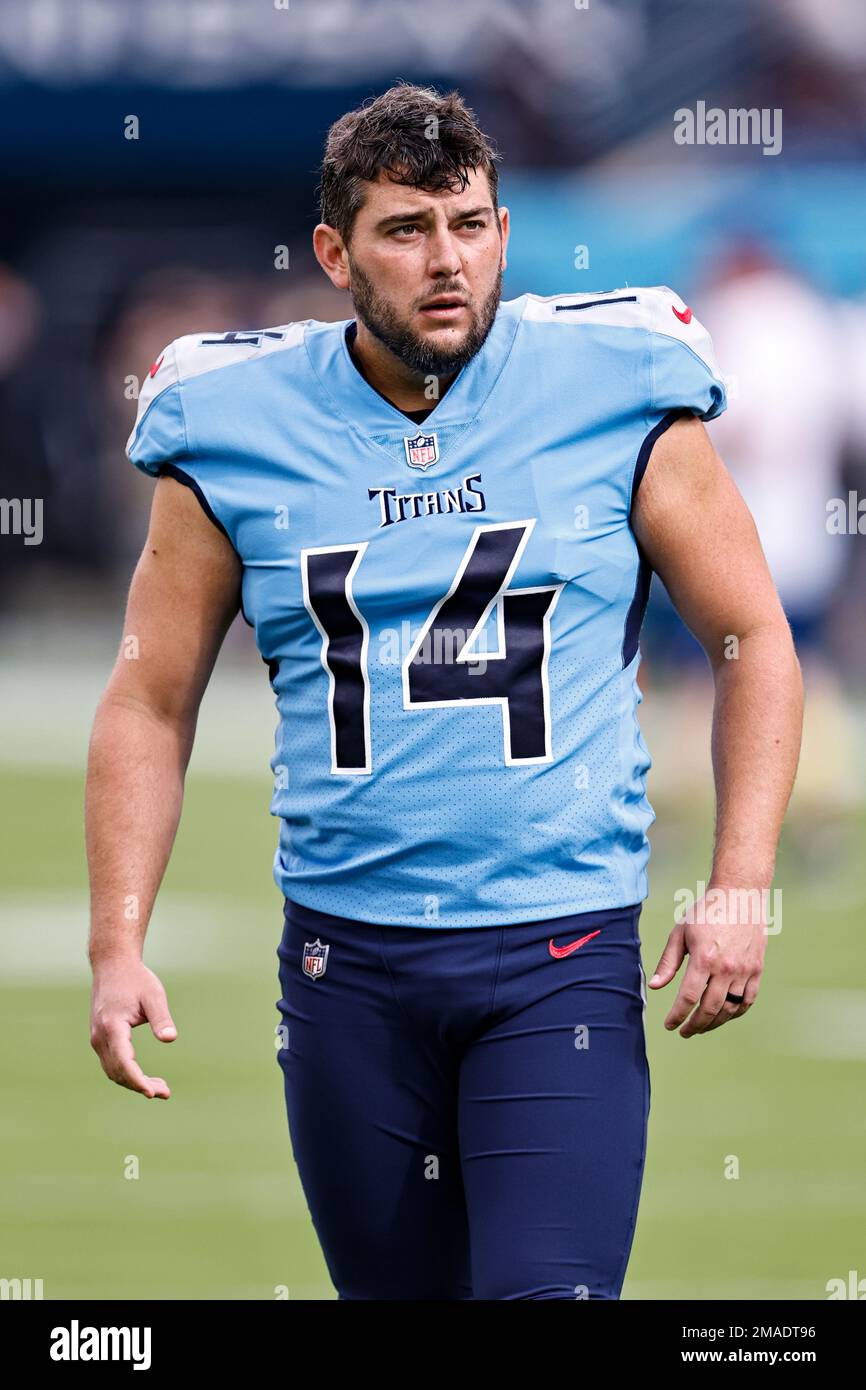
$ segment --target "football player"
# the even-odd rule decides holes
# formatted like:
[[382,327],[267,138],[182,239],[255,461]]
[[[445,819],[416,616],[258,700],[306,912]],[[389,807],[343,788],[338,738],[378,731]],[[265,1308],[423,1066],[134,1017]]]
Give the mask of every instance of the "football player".
[[[165,1042],[177,1036],[161,982],[142,962],[143,935],[174,839],[199,704],[228,626],[241,610],[267,664],[279,714],[272,813],[280,819],[274,874],[285,905],[279,960],[284,1045],[279,1049],[293,1150],[315,1228],[340,1299],[618,1299],[636,1226],[650,1102],[639,918],[647,890],[649,756],[637,724],[639,636],[653,571],[708,655],[716,685],[712,740],[718,815],[710,887],[723,909],[675,924],[650,986],[668,986],[689,958],[665,1025],[688,1038],[744,1016],[757,996],[767,938],[760,911],[744,921],[738,894],[767,892],[799,748],[802,682],[790,634],[750,516],[703,427],[726,406],[709,336],[681,297],[664,287],[500,299],[510,220],[498,201],[498,155],[459,96],[401,83],[335,122],[326,141],[314,251],[325,275],[353,298],[354,318],[179,337],[158,357],[141,393],[128,458],[157,481],[149,533],[131,585],[125,630],[138,636],[139,660],[119,658],[94,721],[86,825],[92,883],[93,1044],[110,1078],[149,1097],[169,1097],[165,1079],[145,1075],[134,1057],[130,1029],[146,1021]],[[120,905],[136,894],[140,919],[127,922]]]

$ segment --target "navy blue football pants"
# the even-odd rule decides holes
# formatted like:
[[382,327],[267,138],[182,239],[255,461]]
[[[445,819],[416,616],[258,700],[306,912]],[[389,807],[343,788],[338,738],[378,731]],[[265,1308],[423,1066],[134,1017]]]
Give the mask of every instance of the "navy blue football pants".
[[501,927],[450,929],[373,925],[334,917],[287,902],[279,957],[282,1027],[280,1052],[293,1153],[314,1226],[339,1298],[351,1300],[619,1299],[632,1242],[644,1166],[650,1087],[644,1036],[645,987],[637,928],[641,905]]

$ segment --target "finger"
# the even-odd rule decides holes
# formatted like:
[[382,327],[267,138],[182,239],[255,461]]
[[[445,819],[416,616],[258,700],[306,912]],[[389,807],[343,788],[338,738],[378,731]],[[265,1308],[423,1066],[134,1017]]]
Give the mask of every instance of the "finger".
[[685,956],[684,929],[680,926],[676,926],[672,931],[660,958],[655,972],[648,982],[650,987],[656,989],[661,988],[668,984],[677,973]]
[[164,1099],[170,1098],[170,1089],[164,1078],[149,1076],[145,1074],[134,1057],[126,1060],[118,1066],[116,1073],[107,1072],[111,1079],[123,1087],[140,1093],[149,1099],[157,1098]]
[[733,1016],[739,1005],[725,999],[728,992],[740,993],[733,983],[718,976],[711,977],[697,1008],[680,1030],[680,1036],[685,1037],[708,1031],[719,1022],[726,1022]]
[[170,1092],[164,1079],[148,1077],[137,1063],[131,1039],[130,1025],[125,1022],[107,1023],[103,1030],[103,1045],[99,1050],[103,1068],[110,1079],[120,1085],[143,1094],[149,1098],[158,1097],[168,1099]]
[[169,1010],[164,989],[160,986],[155,986],[142,1001],[146,1018],[149,1022],[154,1035],[158,1040],[166,1042],[174,1041],[177,1036],[177,1031]]
[[755,1001],[760,986],[760,974],[749,977],[741,987],[733,983],[729,988],[731,993],[743,995],[743,1002],[738,1005],[730,1001],[726,1002],[725,1011],[704,1031],[710,1031],[724,1023],[743,1016]]
[[666,1029],[671,1030],[678,1027],[698,1004],[702,997],[710,976],[709,968],[691,958],[678,993],[664,1024]]
[[148,1078],[140,1067],[131,1051],[128,1055],[121,1051],[106,1051],[103,1060],[103,1069],[110,1080],[124,1087],[141,1093],[149,1098],[153,1098],[153,1089]]

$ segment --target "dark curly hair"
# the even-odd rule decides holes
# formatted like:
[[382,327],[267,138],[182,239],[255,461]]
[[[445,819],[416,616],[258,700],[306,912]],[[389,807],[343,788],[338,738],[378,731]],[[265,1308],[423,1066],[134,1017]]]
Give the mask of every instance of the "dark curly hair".
[[338,231],[348,246],[356,214],[364,204],[364,181],[374,181],[383,170],[397,183],[431,192],[449,189],[457,193],[468,185],[468,170],[481,168],[486,172],[494,209],[498,209],[498,174],[495,162],[502,157],[478,126],[474,113],[455,90],[443,95],[435,89],[402,81],[339,118],[328,130],[318,191],[320,220]]

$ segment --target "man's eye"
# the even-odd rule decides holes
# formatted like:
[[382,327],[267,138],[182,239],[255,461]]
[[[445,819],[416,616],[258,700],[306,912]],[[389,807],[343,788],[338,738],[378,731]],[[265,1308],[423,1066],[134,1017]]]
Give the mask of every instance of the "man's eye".
[[397,233],[407,230],[413,231],[417,230],[417,224],[402,224],[394,229],[394,232]]
[[462,224],[465,227],[475,227],[482,228],[486,225],[481,219],[470,219]]

